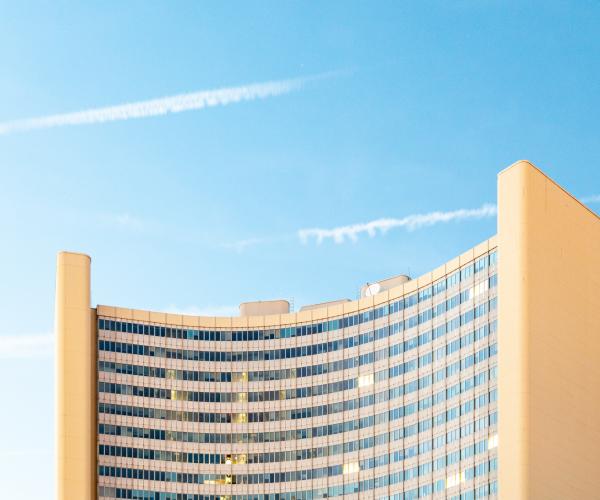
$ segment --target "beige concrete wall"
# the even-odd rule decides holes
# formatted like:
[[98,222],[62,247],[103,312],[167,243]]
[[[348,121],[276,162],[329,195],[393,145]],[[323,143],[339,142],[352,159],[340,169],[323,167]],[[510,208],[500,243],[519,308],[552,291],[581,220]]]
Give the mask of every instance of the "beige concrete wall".
[[90,308],[90,258],[86,255],[64,252],[60,252],[57,259],[55,328],[57,343],[57,500],[90,500],[96,498],[96,343],[95,311]]
[[247,302],[240,304],[239,308],[241,317],[252,316],[261,316],[275,314],[284,314],[289,313],[290,305],[288,301],[284,300],[273,300],[269,301],[263,301]]
[[528,162],[518,162],[499,174],[498,199],[499,295],[499,491],[502,498],[514,500],[529,499],[583,499],[600,498],[600,219]]

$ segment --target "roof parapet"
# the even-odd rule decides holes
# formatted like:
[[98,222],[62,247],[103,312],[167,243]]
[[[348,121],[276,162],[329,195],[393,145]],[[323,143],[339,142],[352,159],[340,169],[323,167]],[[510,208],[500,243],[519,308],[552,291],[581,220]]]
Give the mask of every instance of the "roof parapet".
[[347,299],[342,299],[331,301],[324,302],[313,304],[302,306],[299,311],[301,312],[306,311],[337,305],[349,302],[351,302],[351,300],[346,298]]

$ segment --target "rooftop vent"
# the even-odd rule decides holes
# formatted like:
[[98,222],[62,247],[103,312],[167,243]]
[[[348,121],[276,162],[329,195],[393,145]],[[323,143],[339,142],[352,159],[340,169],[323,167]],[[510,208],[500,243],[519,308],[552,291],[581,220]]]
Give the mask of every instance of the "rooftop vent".
[[399,286],[411,280],[410,276],[404,275],[399,275],[372,283],[368,283],[362,286],[360,290],[360,297],[362,298],[369,297],[388,290],[395,287]]

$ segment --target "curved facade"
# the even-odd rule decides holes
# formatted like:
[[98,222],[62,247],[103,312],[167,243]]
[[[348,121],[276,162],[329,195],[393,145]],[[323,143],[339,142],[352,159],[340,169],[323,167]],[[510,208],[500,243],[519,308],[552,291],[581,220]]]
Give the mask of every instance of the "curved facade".
[[219,499],[362,497],[367,498],[415,498],[433,494],[451,497],[469,491],[485,496],[495,491],[497,429],[496,396],[496,314],[497,254],[492,240],[429,275],[363,300],[294,314],[232,318],[199,318],[99,306],[97,310],[98,352],[98,489],[100,498]]
[[[494,237],[428,274],[358,301],[329,304],[296,313],[234,317],[194,317],[102,306],[58,324],[58,332],[79,350],[65,348],[59,378],[61,435],[65,436],[59,445],[59,498],[118,498],[170,500],[360,498],[497,498],[499,485],[498,450],[498,397],[499,283],[498,239]],[[67,316],[73,311],[68,292],[89,286],[89,258],[76,254],[60,254],[57,311]],[[95,477],[93,486],[68,481],[76,475],[75,464]],[[76,439],[85,433],[91,422],[97,429],[93,442]],[[88,377],[93,383],[89,395],[69,400],[69,395],[86,390]],[[69,336],[85,328],[90,332],[73,340]],[[90,400],[97,410],[89,415]],[[76,370],[83,381],[71,377]]]
[[428,494],[456,495],[471,490],[485,495],[495,491],[496,447],[496,313],[497,253],[486,243],[436,273],[367,300],[295,314],[233,318],[196,318],[101,307],[97,310],[98,346],[98,481],[100,498],[231,499],[280,498],[285,500],[345,496],[415,498]]

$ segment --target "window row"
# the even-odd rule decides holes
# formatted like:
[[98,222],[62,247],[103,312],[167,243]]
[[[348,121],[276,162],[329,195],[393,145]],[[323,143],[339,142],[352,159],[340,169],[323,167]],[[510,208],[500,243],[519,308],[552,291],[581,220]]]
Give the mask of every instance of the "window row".
[[[249,453],[201,453],[163,450],[99,444],[98,450],[99,456],[106,456],[181,463],[221,465],[256,464],[288,462],[294,462],[351,453],[365,450],[393,442],[393,432],[380,434],[342,443],[327,446],[275,452]],[[407,460],[421,454],[431,452],[496,424],[497,418],[496,411],[430,439],[422,440],[417,444],[395,451],[396,461]]]
[[[287,359],[316,355],[355,347],[365,343],[395,335],[403,331],[402,321],[387,327],[383,327],[373,332],[368,332],[348,338],[312,345],[270,350],[252,351],[203,351],[132,344],[106,340],[98,340],[99,351],[113,352],[164,358],[196,361],[219,362],[240,362],[263,361]],[[465,325],[472,321],[481,317],[497,308],[497,298],[495,297],[438,326],[418,337],[417,341],[429,342]],[[397,348],[404,347],[404,344],[397,344]]]
[[[410,308],[421,302],[428,300],[433,296],[446,290],[446,286],[441,287],[441,283],[451,283],[450,288],[459,283],[458,272],[452,276],[435,285],[430,286],[410,296],[374,309],[350,316],[309,325],[263,330],[243,330],[237,331],[189,329],[120,321],[101,317],[98,321],[98,328],[102,330],[179,339],[210,341],[247,341],[268,340],[280,338],[290,338],[317,334],[349,327],[369,322]],[[498,281],[495,275],[489,279],[488,286]],[[463,281],[471,277],[473,273],[465,273]],[[477,262],[469,267],[475,270]],[[433,314],[433,309],[429,309],[430,314]],[[440,309],[437,314],[442,314]],[[446,302],[441,303],[447,306]]]
[[[350,400],[306,408],[254,413],[268,421],[287,420],[283,417],[295,416],[291,420],[295,420],[339,413],[346,411],[352,411],[388,401],[392,401],[403,396],[428,387],[433,383],[439,382],[447,376],[451,376],[460,370],[460,361],[456,361],[453,367],[447,367],[403,385]],[[193,412],[111,404],[101,402],[98,406],[99,413],[178,421],[209,423],[246,423],[250,420],[247,413],[215,413]],[[494,365],[488,370],[478,373],[435,394],[429,395],[416,402],[394,411],[405,416],[413,414],[417,411],[421,411],[453,398],[459,394],[463,394],[489,381],[495,381],[497,369]],[[488,357],[481,355],[476,358],[475,363]]]
[[[272,411],[235,413],[225,412],[201,412],[163,409],[114,404],[102,402],[98,404],[98,413],[177,421],[205,423],[243,423],[272,422],[286,420],[297,420],[307,418],[312,418],[354,410],[389,401],[428,387],[454,375],[461,370],[461,366],[474,365],[494,355],[490,352],[486,354],[485,349],[478,353],[470,355],[464,360],[459,360],[430,374],[425,375],[417,379],[393,388],[351,399],[311,407]],[[418,403],[419,410],[427,408],[460,392],[465,392],[482,383],[487,379],[487,372],[481,372],[472,378],[466,379],[434,395],[428,396]],[[496,366],[489,369],[489,380],[496,380]]]
[[[204,433],[145,428],[99,423],[98,428],[99,434],[168,441],[200,443],[208,444],[233,443],[255,443],[288,441],[305,439],[339,434],[367,428],[404,418],[394,409],[374,415],[338,423],[307,428],[282,431],[247,433]],[[448,409],[434,416],[397,430],[399,439],[422,432],[460,417],[488,404],[496,401],[496,388],[491,391],[466,401],[459,405]]]
[[[223,500],[224,496],[228,500],[310,500],[343,496],[400,484],[403,476],[403,470],[391,474],[351,483],[333,486],[312,490],[266,494],[224,495],[206,495],[195,493],[179,493],[159,492],[100,486],[98,496],[121,499],[150,500]],[[440,479],[386,498],[393,498],[393,500],[415,500],[436,494],[445,492],[448,487],[448,479]],[[497,470],[497,459],[495,458],[469,468],[461,472],[461,476],[468,480],[488,476]],[[471,500],[497,494],[497,485],[496,480],[468,492],[458,494],[456,498],[460,500]]]
[[[387,453],[357,462],[353,462],[316,468],[279,472],[272,472],[237,474],[193,473],[158,470],[141,469],[106,465],[99,465],[98,470],[100,476],[153,481],[185,483],[192,484],[266,484],[309,480],[346,475],[399,463],[404,460],[403,455],[399,453]],[[450,453],[399,472],[399,482],[406,481],[419,477],[431,474],[436,471],[444,469],[468,458],[474,457],[488,452],[491,440],[487,438]]]
[[[447,328],[433,330],[391,346],[358,356],[346,358],[341,360],[299,367],[276,370],[264,370],[244,372],[222,372],[195,370],[178,370],[161,367],[137,365],[100,360],[98,364],[99,371],[104,372],[167,379],[200,382],[240,382],[271,381],[302,378],[321,375],[354,368],[387,358],[391,358],[410,351],[437,339],[437,335],[446,335],[442,331],[453,327],[453,323],[447,324]],[[488,326],[486,325],[471,334],[463,337],[446,345],[446,356],[457,350],[481,339],[488,335]],[[490,327],[495,331],[495,321]]]
[[[220,403],[280,401],[331,394],[363,387],[379,382],[400,376],[433,363],[434,359],[433,353],[428,353],[420,357],[380,371],[370,374],[330,383],[313,386],[288,389],[246,392],[191,391],[178,389],[151,387],[100,381],[98,385],[99,393],[119,394],[124,395],[179,401]],[[463,370],[496,354],[496,344],[492,344],[460,360],[457,370]],[[448,371],[445,366],[444,373]],[[445,356],[446,350],[442,349]]]

